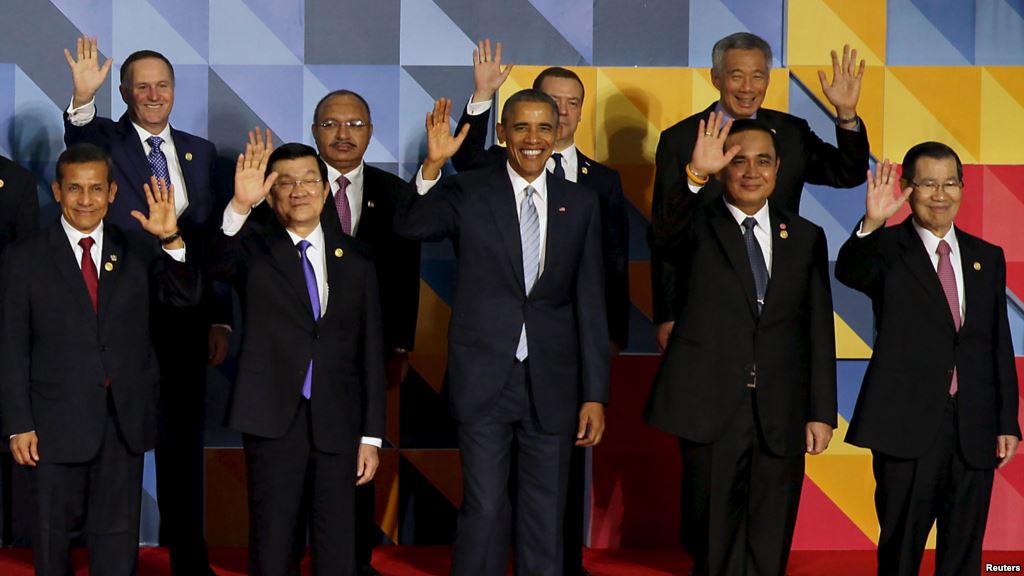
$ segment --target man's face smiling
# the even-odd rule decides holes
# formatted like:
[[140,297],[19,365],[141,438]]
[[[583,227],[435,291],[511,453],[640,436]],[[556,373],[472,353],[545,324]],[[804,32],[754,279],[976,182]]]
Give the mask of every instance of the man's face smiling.
[[728,202],[748,215],[752,215],[760,209],[774,190],[779,163],[771,136],[767,133],[759,130],[749,130],[735,134],[729,134],[725,144],[726,149],[736,145],[741,147],[739,152],[719,174],[725,196]]
[[533,181],[543,173],[546,162],[553,150],[556,137],[558,119],[550,105],[543,102],[521,101],[515,105],[513,110],[507,111],[503,117],[503,122],[497,125],[497,135],[500,142],[504,142],[507,146],[509,163],[515,172],[528,181]]
[[712,83],[720,91],[720,102],[725,111],[734,119],[751,118],[763,104],[770,77],[769,65],[762,51],[755,49],[746,50],[732,49],[726,51],[721,71],[712,70]]
[[74,228],[84,234],[91,233],[97,227],[108,211],[109,204],[113,202],[117,191],[116,183],[108,181],[109,176],[107,163],[102,161],[80,163],[69,163],[63,167],[61,180],[52,183],[52,189],[55,199],[59,203],[64,219]]
[[152,134],[159,134],[166,126],[174,104],[174,81],[170,68],[159,58],[143,58],[132,63],[123,83],[120,88],[122,98],[128,106],[130,119]]
[[277,172],[279,176],[274,185],[269,199],[273,209],[282,225],[301,235],[316,227],[323,209],[329,184],[322,181],[314,182],[321,179],[321,174],[315,157],[307,156],[293,159],[279,160],[272,165],[272,171]]

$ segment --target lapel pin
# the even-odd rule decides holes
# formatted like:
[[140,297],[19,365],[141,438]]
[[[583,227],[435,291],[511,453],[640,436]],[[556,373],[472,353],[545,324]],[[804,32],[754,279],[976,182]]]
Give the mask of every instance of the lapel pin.
[[109,272],[113,271],[114,267],[114,266],[112,262],[106,262],[104,266],[104,270],[108,272]]
[[973,266],[974,270],[979,271],[980,271],[982,267],[980,262],[976,261],[973,264]]
[[343,249],[339,248],[337,248],[334,252],[334,256],[338,258],[342,257],[344,253]]
[[185,160],[187,161],[191,161],[193,158],[193,156],[191,152],[186,152],[184,156]]
[[771,133],[775,134],[777,133],[775,129],[774,128],[770,128]]
[[370,208],[374,208],[375,206],[373,201],[372,200],[367,202],[367,207]]
[[112,262],[117,262],[118,258],[117,254],[110,254],[109,259]]
[[581,173],[585,175],[588,174],[588,169],[586,165],[585,165],[580,168]]
[[566,208],[564,206],[560,206],[558,210],[560,213],[564,213],[566,212]]
[[788,230],[782,229],[779,234],[780,239],[787,239],[789,236]]
[[4,180],[2,179],[0,179],[0,188],[3,188],[4,186]]

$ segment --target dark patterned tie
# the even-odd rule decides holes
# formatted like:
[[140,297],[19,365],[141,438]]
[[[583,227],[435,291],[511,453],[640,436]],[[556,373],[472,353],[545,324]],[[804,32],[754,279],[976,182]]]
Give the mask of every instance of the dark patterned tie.
[[94,311],[98,311],[98,272],[94,262],[91,256],[91,250],[96,241],[91,237],[87,236],[80,239],[78,244],[83,250],[81,262],[81,268],[82,274]]
[[158,180],[162,180],[168,185],[170,185],[170,181],[167,160],[165,154],[159,149],[164,140],[157,136],[150,136],[147,141],[151,148],[148,158],[153,174]]
[[[312,308],[314,321],[318,320],[321,315],[321,309],[319,295],[318,283],[312,266],[306,252],[312,244],[306,240],[300,240],[297,245],[302,262],[303,270],[308,294]],[[308,399],[311,397],[312,368],[312,358],[309,363],[305,379],[302,390],[302,395]]]
[[[939,256],[937,271],[938,276],[945,295],[956,330],[960,329],[962,320],[955,274],[950,258],[951,248],[945,240],[941,240],[936,251]],[[957,371],[954,366],[949,392],[951,396],[957,394],[958,386]]]
[[555,152],[550,156],[554,162],[554,166],[552,172],[552,174],[561,178],[565,180],[566,174],[564,168],[562,164],[563,154]]
[[335,197],[335,204],[344,233],[350,235],[352,230],[352,216],[351,207],[346,192],[350,182],[344,175],[340,175],[336,181],[339,187]]
[[769,275],[762,250],[754,234],[753,229],[757,222],[754,217],[747,217],[742,224],[745,230],[743,236],[751,268],[754,278],[757,297],[757,304],[758,314],[760,314],[764,303]]

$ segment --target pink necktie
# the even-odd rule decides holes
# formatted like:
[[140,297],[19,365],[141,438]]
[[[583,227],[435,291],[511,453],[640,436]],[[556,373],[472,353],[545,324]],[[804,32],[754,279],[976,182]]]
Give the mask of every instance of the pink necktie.
[[350,182],[343,174],[336,181],[339,187],[335,195],[335,204],[344,233],[350,235],[352,230],[352,216],[351,209],[346,192]]
[[[945,240],[941,240],[936,250],[939,256],[937,273],[949,307],[956,331],[960,331],[961,323],[961,317],[958,293],[955,274],[950,259],[951,248]],[[956,394],[958,389],[957,370],[954,366],[949,392],[950,396]]]

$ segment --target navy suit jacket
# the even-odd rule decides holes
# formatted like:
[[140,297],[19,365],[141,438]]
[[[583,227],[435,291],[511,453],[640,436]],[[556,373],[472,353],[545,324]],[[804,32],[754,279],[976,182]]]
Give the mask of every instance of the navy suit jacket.
[[522,249],[515,195],[504,163],[444,178],[424,195],[408,194],[396,213],[395,228],[399,234],[420,240],[452,239],[457,255],[457,280],[449,330],[448,375],[449,396],[454,418],[463,424],[486,417],[505,384],[513,365],[522,327],[525,321],[528,341],[532,399],[541,427],[555,434],[574,430],[579,403],[588,401],[607,402],[609,342],[605,315],[599,209],[596,195],[584,188],[560,178],[547,177],[548,220],[544,270],[528,295],[525,291]]
[[[628,209],[618,172],[589,158],[578,150],[577,183],[595,192],[599,199],[602,230],[602,248],[605,282],[606,313],[610,338],[623,350],[628,344],[629,322],[631,304],[629,290],[629,226]],[[496,145],[486,148],[486,138],[490,115],[489,111],[474,116],[464,112],[457,130],[461,130],[466,123],[471,127],[467,138],[452,159],[453,166],[459,171],[474,169],[494,164],[504,165],[507,159],[507,148]]]
[[24,237],[38,228],[38,202],[35,177],[31,172],[5,157],[0,156],[0,254],[7,244]]

